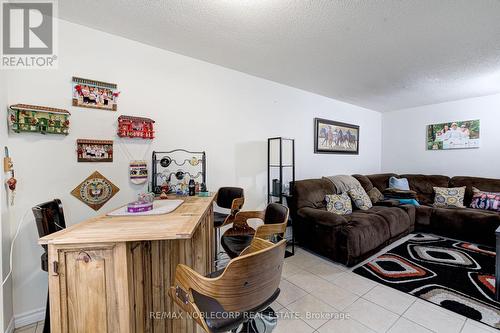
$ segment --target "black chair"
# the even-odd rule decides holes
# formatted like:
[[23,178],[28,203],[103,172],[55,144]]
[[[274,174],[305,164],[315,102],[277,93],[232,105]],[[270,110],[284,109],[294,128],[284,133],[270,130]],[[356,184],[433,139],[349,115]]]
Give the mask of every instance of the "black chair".
[[[255,237],[272,241],[280,240],[284,238],[288,220],[289,210],[286,206],[276,203],[270,203],[264,211],[242,211],[236,214],[232,222],[233,226],[225,232],[221,239],[221,244],[224,249],[230,258],[234,258],[240,255],[243,250],[251,244],[253,238]],[[257,218],[263,220],[264,224],[259,226],[256,231],[248,225],[247,220],[251,218]]]
[[215,202],[218,207],[230,210],[229,214],[222,213],[218,212],[214,212],[214,226],[216,229],[215,238],[216,236],[216,244],[218,244],[220,228],[224,225],[231,223],[234,217],[241,209],[244,203],[244,191],[242,188],[234,187],[222,187],[218,190]]
[[190,315],[207,333],[235,332],[242,323],[244,332],[270,332],[270,328],[276,325],[277,318],[274,312],[269,306],[278,296],[280,292],[279,287],[284,259],[286,241],[283,240],[275,244],[259,238],[255,238],[239,257],[231,260],[225,269],[217,271],[204,277],[185,265],[179,264],[176,269],[174,286],[170,288],[169,295],[178,306]]
[[[62,202],[58,199],[53,200],[36,206],[31,209],[34,215],[39,237],[43,237],[55,232],[66,228],[65,220],[63,210]],[[47,299],[45,319],[43,333],[50,333],[50,315],[49,296],[48,294]],[[44,252],[41,256],[41,269],[48,272],[48,245],[42,245]]]

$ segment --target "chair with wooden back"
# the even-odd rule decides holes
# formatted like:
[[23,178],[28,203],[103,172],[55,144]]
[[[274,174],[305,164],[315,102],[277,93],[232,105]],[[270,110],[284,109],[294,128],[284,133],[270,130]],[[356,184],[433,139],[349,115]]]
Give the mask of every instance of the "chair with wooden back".
[[[221,187],[218,191],[215,200],[216,206],[225,209],[229,210],[229,214],[224,213],[215,211],[214,213],[214,217],[215,237],[215,241],[217,245],[217,249],[219,248],[219,235],[220,227],[227,224],[231,223],[235,216],[242,208],[245,200],[244,196],[244,192],[243,188],[235,187]],[[219,255],[219,250],[217,250],[216,256],[217,258]]]
[[[32,208],[38,232],[40,238],[55,232],[66,228],[62,202],[58,199],[53,199],[55,200],[43,203]],[[48,252],[47,245],[42,245],[44,249],[44,252],[41,256],[41,269],[48,272]],[[50,321],[49,300],[47,295],[46,310],[44,328],[43,333],[50,332]]]
[[[268,205],[264,211],[242,211],[237,213],[233,221],[233,226],[224,233],[221,239],[222,246],[230,258],[234,258],[240,255],[241,251],[251,244],[253,237],[256,237],[268,240],[283,239],[288,222],[289,210],[286,206],[276,203],[272,203]],[[254,218],[261,219],[264,223],[255,230],[248,225],[247,221]]]
[[275,244],[259,238],[255,238],[250,245],[241,254],[238,258],[232,259],[224,269],[205,276],[199,274],[187,266],[182,264],[177,265],[175,276],[175,285],[169,289],[169,295],[180,308],[186,312],[207,332],[211,333],[235,330],[242,324],[247,323],[255,316],[267,308],[278,297],[286,243],[285,239]]

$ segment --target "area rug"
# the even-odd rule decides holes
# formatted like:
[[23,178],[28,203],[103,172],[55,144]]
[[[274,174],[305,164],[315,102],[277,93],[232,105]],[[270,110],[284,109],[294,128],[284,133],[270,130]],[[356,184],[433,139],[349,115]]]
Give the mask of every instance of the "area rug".
[[500,303],[495,300],[495,249],[479,245],[428,234],[417,234],[410,239],[364,265],[355,269],[354,273],[433,303],[471,319],[479,321],[500,330]]

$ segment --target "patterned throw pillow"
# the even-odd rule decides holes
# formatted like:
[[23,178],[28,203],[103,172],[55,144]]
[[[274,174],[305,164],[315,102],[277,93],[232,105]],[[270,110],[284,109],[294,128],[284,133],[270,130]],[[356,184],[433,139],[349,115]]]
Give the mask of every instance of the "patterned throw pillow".
[[345,193],[339,194],[326,195],[325,199],[327,203],[327,211],[340,215],[346,215],[352,213],[352,208],[351,199],[348,194],[344,192]]
[[365,190],[360,186],[357,186],[352,188],[347,192],[353,201],[356,207],[362,210],[367,210],[371,208],[373,206],[371,201]]
[[464,208],[464,198],[466,186],[462,187],[452,188],[434,187],[435,194],[434,207],[444,208],[449,207],[460,208]]
[[368,195],[372,203],[374,204],[380,201],[384,200],[384,195],[382,194],[378,188],[374,187],[366,193],[368,194]]
[[470,207],[472,208],[490,210],[500,212],[500,193],[496,192],[485,192],[473,187],[473,194],[472,201]]

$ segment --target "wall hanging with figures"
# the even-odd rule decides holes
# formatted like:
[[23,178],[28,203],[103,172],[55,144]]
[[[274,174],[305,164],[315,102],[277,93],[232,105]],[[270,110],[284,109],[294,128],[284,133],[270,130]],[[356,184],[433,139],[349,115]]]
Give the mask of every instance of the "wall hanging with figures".
[[118,119],[118,126],[117,135],[120,137],[138,138],[147,139],[154,139],[154,132],[153,125],[155,121],[149,118],[142,117],[121,115]]
[[197,152],[180,149],[176,149],[165,152],[159,152],[153,151],[152,156],[151,190],[162,199],[166,198],[168,193],[175,193],[178,195],[193,195],[196,193],[206,193],[206,156],[205,152]]
[[9,150],[7,146],[3,149],[5,150],[4,161],[4,173],[10,173],[10,176],[6,182],[6,184],[10,191],[10,205],[12,206],[14,205],[15,189],[16,191],[17,180],[15,177],[15,175],[13,167],[13,162],[9,154]]
[[108,110],[113,111],[117,111],[117,102],[120,92],[117,91],[117,86],[116,84],[87,79],[77,77],[73,77],[73,83],[72,104],[73,106]]
[[24,104],[16,104],[9,107],[8,123],[11,130],[16,133],[27,132],[46,134],[57,134],[68,135],[70,122],[69,121],[70,112],[66,110],[56,108]]
[[103,140],[81,139],[77,139],[77,162],[113,162],[113,140]]

